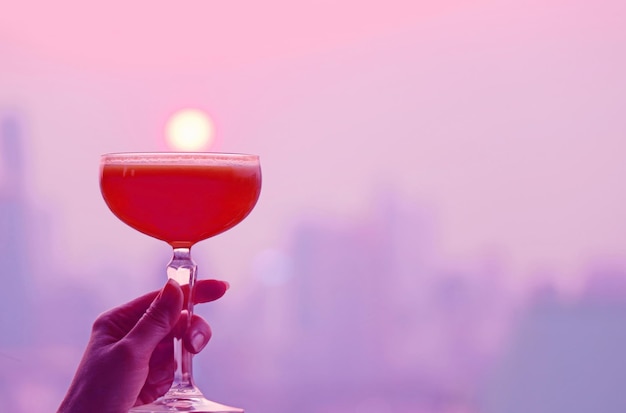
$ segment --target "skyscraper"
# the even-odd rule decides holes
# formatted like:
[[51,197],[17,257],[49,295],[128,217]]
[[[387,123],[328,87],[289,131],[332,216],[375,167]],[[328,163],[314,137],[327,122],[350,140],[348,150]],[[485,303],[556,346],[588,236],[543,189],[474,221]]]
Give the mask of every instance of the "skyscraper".
[[27,279],[26,223],[27,207],[24,188],[24,167],[23,162],[22,139],[19,120],[17,114],[10,113],[0,113],[0,281],[3,285],[0,289],[0,328],[3,332],[0,336],[0,346],[7,347],[19,346],[25,342],[28,336],[26,319],[27,313],[26,293]]

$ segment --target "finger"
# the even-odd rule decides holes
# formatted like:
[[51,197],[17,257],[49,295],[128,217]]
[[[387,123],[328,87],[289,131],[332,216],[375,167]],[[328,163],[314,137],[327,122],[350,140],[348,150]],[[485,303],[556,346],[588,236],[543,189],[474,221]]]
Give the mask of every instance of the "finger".
[[174,327],[171,331],[170,338],[175,339],[181,339],[188,327],[188,312],[185,310],[181,311],[179,319]]
[[157,346],[152,354],[149,363],[149,371],[143,387],[138,397],[140,404],[150,403],[165,393],[169,389],[174,378],[174,374],[176,367],[176,363],[174,359],[174,348],[172,339],[163,339]]
[[210,339],[212,332],[208,323],[200,316],[196,314],[192,316],[191,321],[188,321],[188,313],[182,310],[180,318],[170,334],[171,338],[182,339],[186,350],[194,354],[200,352],[206,345]]
[[[195,285],[193,300],[194,304],[204,303],[216,300],[223,296],[230,286],[227,282],[218,280],[198,280]],[[186,285],[182,287],[185,295],[185,306],[190,286]]]
[[127,334],[130,329],[132,329],[143,315],[161,291],[153,291],[137,298],[131,301],[114,308],[100,315],[94,324],[94,330],[105,329],[109,332],[116,334],[120,338]]
[[190,327],[184,332],[183,343],[186,349],[193,354],[197,354],[204,348],[211,338],[212,332],[208,323],[201,317],[195,314],[191,318]]
[[180,316],[183,302],[183,294],[181,289],[177,282],[173,280],[168,280],[161,292],[153,301],[134,327],[130,331],[124,339],[137,346],[137,351],[141,352],[146,351],[151,353],[163,338],[169,334]]
[[[228,282],[224,281],[209,279],[211,280],[197,280],[195,287],[195,291],[194,304],[204,303],[216,300],[223,296],[229,287]],[[118,307],[117,308],[131,314],[136,314],[137,321],[141,317],[161,290],[156,290],[145,294],[129,302]],[[186,301],[189,293],[189,284],[181,285],[181,287]]]

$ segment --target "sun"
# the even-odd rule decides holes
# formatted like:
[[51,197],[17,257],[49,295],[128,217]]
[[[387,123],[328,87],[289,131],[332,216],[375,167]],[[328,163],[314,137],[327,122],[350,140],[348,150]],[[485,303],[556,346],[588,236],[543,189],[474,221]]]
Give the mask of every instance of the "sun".
[[208,115],[203,111],[196,109],[183,109],[176,112],[171,116],[166,125],[166,137],[168,145],[172,150],[181,151],[200,151],[208,149],[214,140],[214,128],[213,123]]

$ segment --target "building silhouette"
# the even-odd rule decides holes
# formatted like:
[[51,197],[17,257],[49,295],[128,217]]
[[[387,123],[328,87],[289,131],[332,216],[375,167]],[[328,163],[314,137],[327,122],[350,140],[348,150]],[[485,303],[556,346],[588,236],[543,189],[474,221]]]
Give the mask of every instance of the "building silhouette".
[[0,275],[3,285],[0,289],[0,328],[2,332],[0,336],[0,347],[13,347],[25,344],[29,336],[29,325],[27,321],[29,314],[27,287],[29,282],[27,241],[28,233],[26,226],[28,207],[25,197],[24,185],[25,181],[25,173],[22,130],[18,116],[14,113],[0,113],[0,270]]
[[498,266],[480,261],[474,268],[451,268],[437,250],[436,223],[427,209],[384,192],[365,214],[348,219],[322,215],[302,217],[283,246],[266,254],[252,272],[249,290],[235,311],[224,315],[233,328],[220,326],[210,352],[234,357],[215,357],[198,366],[199,371],[216,371],[209,386],[226,401],[239,399],[246,408],[245,394],[250,394],[250,402],[257,411],[287,411],[296,409],[301,412],[361,410],[382,403],[391,411],[418,411],[443,412],[462,408],[469,412],[474,406],[476,388],[495,357],[509,326],[514,303],[504,290]]

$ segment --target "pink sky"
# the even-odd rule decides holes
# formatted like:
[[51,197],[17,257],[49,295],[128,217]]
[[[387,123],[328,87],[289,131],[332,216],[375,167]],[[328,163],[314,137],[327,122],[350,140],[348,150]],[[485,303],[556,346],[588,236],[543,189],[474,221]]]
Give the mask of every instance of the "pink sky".
[[626,30],[623,26],[625,7],[618,1],[593,2],[460,2],[290,2],[276,1],[252,4],[239,2],[189,2],[184,7],[141,2],[88,5],[77,1],[43,4],[25,1],[3,7],[0,23],[0,109],[17,110],[23,118],[29,149],[30,194],[37,207],[53,216],[51,235],[56,241],[51,253],[59,266],[67,260],[91,270],[106,265],[104,255],[116,257],[121,266],[143,269],[158,245],[118,223],[106,209],[97,190],[97,162],[101,152],[164,149],[162,130],[167,116],[182,105],[206,109],[216,120],[219,150],[260,153],[264,170],[264,192],[256,210],[242,226],[197,248],[212,258],[215,269],[237,279],[257,253],[282,243],[287,230],[302,213],[322,213],[348,218],[365,214],[377,190],[390,185],[410,202],[425,203],[437,213],[442,255],[455,262],[493,251],[504,255],[515,277],[530,276],[537,270],[555,271],[566,286],[576,286],[575,274],[592,258],[626,259],[625,135],[626,81]]
[[338,2],[326,0],[295,2],[276,0],[261,2],[227,2],[217,3],[198,0],[186,2],[184,6],[166,3],[157,3],[143,0],[130,3],[113,2],[97,5],[90,5],[74,0],[51,4],[28,1],[13,5],[0,17],[0,26],[8,39],[29,48],[34,52],[49,59],[99,71],[177,72],[181,70],[210,70],[255,65],[264,60],[287,59],[322,52],[348,44],[366,41],[387,32],[413,26],[417,23],[480,3],[455,0],[433,2],[397,0],[386,2]]

